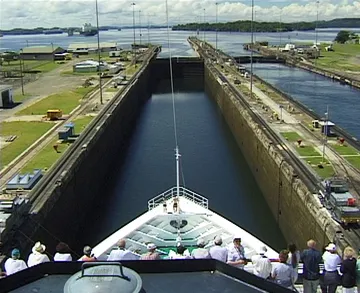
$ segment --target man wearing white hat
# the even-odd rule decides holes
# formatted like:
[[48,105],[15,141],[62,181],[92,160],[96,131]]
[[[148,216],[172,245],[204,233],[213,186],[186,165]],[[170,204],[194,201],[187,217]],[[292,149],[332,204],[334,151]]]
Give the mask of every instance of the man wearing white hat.
[[192,257],[196,259],[205,259],[210,258],[210,256],[209,252],[205,247],[206,243],[205,243],[204,239],[199,239],[197,242],[197,244],[198,248],[194,249],[191,254]]
[[157,246],[153,243],[149,243],[148,245],[147,243],[147,248],[148,252],[140,257],[140,260],[156,260],[160,259],[160,255],[156,251]]
[[222,247],[222,239],[220,236],[216,236],[214,240],[214,244],[216,244],[210,248],[209,252],[212,259],[216,259],[223,262],[227,262],[228,249],[226,247]]
[[49,257],[47,256],[45,252],[46,248],[45,245],[41,244],[40,242],[36,242],[33,248],[32,247],[32,252],[29,256],[28,261],[28,267],[34,266],[41,263],[50,261]]
[[227,263],[238,268],[239,268],[243,269],[246,264],[245,252],[244,248],[241,244],[241,237],[235,236],[233,238],[233,244],[230,245],[228,251],[228,258]]
[[269,278],[271,273],[272,269],[271,261],[266,257],[267,248],[265,246],[261,246],[257,254],[252,256],[252,263],[254,267],[252,272],[256,275],[265,279]]
[[324,274],[323,282],[319,283],[322,290],[322,292],[335,293],[338,285],[340,282],[340,277],[337,268],[337,266],[341,264],[341,258],[337,253],[337,248],[335,244],[331,243],[329,243],[329,245],[324,249],[326,250],[323,255],[322,257],[324,262],[324,269],[323,276]]

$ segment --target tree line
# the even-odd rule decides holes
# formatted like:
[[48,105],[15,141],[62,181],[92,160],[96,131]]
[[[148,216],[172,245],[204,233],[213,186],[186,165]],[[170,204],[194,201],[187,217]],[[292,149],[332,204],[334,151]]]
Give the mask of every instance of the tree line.
[[[341,19],[336,19],[328,21],[319,21],[316,25],[316,22],[296,22],[292,23],[272,22],[253,22],[253,30],[256,32],[277,32],[281,31],[285,32],[298,30],[299,31],[314,30],[316,27],[321,28],[336,28],[340,27],[347,28],[355,28],[360,27],[360,18],[345,18]],[[216,31],[243,32],[251,32],[251,20],[240,20],[238,21],[222,23],[197,23],[179,24],[172,27],[172,30],[183,30],[194,31],[198,30],[203,31]]]

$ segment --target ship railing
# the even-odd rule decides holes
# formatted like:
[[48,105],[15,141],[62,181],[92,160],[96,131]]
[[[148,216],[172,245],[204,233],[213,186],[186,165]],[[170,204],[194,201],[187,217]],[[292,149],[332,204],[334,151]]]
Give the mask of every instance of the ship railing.
[[148,209],[151,210],[164,203],[166,200],[177,197],[179,195],[179,197],[183,197],[207,209],[208,209],[208,200],[207,198],[196,193],[184,187],[179,187],[179,194],[178,194],[177,190],[178,191],[177,187],[174,187],[156,196],[148,201]]

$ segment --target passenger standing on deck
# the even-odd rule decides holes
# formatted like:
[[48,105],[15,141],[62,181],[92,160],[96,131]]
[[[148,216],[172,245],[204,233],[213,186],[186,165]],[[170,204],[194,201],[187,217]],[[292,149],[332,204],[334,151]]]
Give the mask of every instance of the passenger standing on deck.
[[271,261],[269,259],[266,255],[267,249],[264,245],[259,250],[257,254],[252,256],[251,260],[254,267],[252,272],[256,275],[265,279],[267,279],[270,277],[272,269]]
[[153,243],[149,243],[148,245],[147,243],[147,248],[148,252],[140,257],[140,260],[158,260],[160,259],[160,255],[156,251],[157,246]]
[[31,267],[44,262],[49,262],[50,260],[48,256],[47,256],[45,252],[46,248],[45,245],[41,244],[40,242],[36,242],[33,248],[32,247],[32,252],[29,256],[27,265],[29,266],[27,267]]
[[324,262],[324,266],[323,279],[320,285],[321,289],[323,293],[335,293],[338,285],[339,285],[340,281],[340,277],[338,273],[337,266],[341,264],[341,259],[339,255],[337,253],[337,249],[335,244],[331,243],[324,249],[326,250],[323,255],[322,257]]
[[288,255],[288,251],[286,250],[282,250],[279,255],[279,258],[280,262],[274,265],[274,267],[271,274],[276,283],[282,286],[290,289],[294,289],[293,278],[294,280],[294,271],[292,267],[287,263]]
[[80,260],[80,261],[89,262],[93,262],[97,261],[97,259],[92,252],[92,248],[89,246],[85,246],[83,250],[84,255],[82,257]]
[[5,267],[6,275],[8,276],[15,273],[25,269],[27,268],[27,266],[24,260],[20,259],[20,253],[19,249],[15,249],[17,248],[13,249],[11,254],[11,258],[7,259],[4,266]]
[[343,289],[343,293],[355,293],[356,281],[356,264],[357,262],[355,256],[355,251],[350,247],[346,247],[344,250],[344,259],[341,265],[340,270],[343,275],[341,277],[341,282]]
[[208,249],[205,248],[206,243],[205,243],[204,239],[199,239],[197,242],[197,244],[198,248],[194,249],[191,254],[192,257],[196,259],[206,259],[211,258],[209,253]]
[[356,265],[356,277],[357,283],[356,281],[357,285],[357,292],[360,293],[360,252],[359,250],[359,254]]
[[303,287],[304,293],[317,293],[317,288],[319,284],[320,273],[319,269],[319,265],[322,260],[322,256],[320,252],[316,248],[316,242],[312,239],[307,242],[308,249],[304,250],[301,254],[301,260],[303,263]]
[[107,259],[109,261],[113,261],[132,260],[137,260],[138,258],[137,256],[130,251],[126,249],[126,241],[123,239],[122,239],[118,241],[117,246],[118,244],[118,249],[113,249]]
[[214,246],[210,248],[209,252],[211,258],[216,259],[223,262],[227,262],[227,259],[228,251],[226,247],[222,247],[222,239],[220,236],[216,236],[214,240]]
[[294,285],[298,278],[298,267],[300,260],[300,253],[295,244],[289,244],[288,247],[288,251],[289,251],[287,263],[290,264],[294,271],[294,277],[293,284],[294,282]]
[[243,269],[246,264],[245,252],[244,248],[241,244],[241,238],[236,236],[233,239],[233,244],[230,245],[228,251],[227,263],[238,268],[239,268]]
[[70,249],[68,245],[66,243],[62,242],[60,242],[56,247],[56,253],[54,256],[54,261],[72,261],[72,257],[70,253]]

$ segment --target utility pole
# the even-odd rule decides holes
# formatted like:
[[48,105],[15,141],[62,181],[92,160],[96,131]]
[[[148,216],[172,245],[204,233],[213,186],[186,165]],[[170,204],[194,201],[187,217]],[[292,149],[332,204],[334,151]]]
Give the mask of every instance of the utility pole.
[[325,163],[325,155],[327,140],[328,125],[329,117],[329,107],[327,104],[327,112],[325,114],[325,121],[323,134],[324,134],[323,144],[322,159],[322,163]]
[[20,49],[20,67],[21,83],[22,94],[24,97],[24,87],[23,72],[23,49]]
[[141,11],[140,9],[138,13],[139,19],[139,25],[140,35],[139,33],[140,37],[140,40],[139,41],[141,46],[142,41],[142,37],[141,22]]
[[318,12],[319,8],[319,1],[316,1],[317,11],[316,27],[315,30],[315,44],[317,47],[318,39],[318,30],[317,32],[318,27],[318,23],[319,13],[318,14],[319,10]]
[[55,63],[54,49],[54,46],[52,41],[51,44],[52,48],[53,62]]
[[204,22],[203,29],[203,40],[205,43],[205,13],[206,9],[204,7],[203,12],[203,24]]
[[216,44],[216,51],[218,48],[218,5],[219,3],[217,2],[215,3],[216,7],[216,42],[215,40]]
[[136,49],[135,45],[136,40],[135,29],[135,6],[136,4],[134,2],[132,3],[131,4],[133,8],[133,47],[132,45],[133,51],[133,55],[135,67],[136,67]]
[[148,13],[147,17],[148,27],[148,46],[150,46],[150,16]]
[[101,63],[101,57],[100,42],[100,38],[99,33],[100,35],[99,26],[98,8],[98,1],[96,0],[96,17],[97,29],[97,33],[98,57],[98,65],[99,77],[100,101],[101,106],[103,103],[102,86],[101,68],[100,61]]
[[282,45],[282,7],[280,10],[280,48]]
[[254,0],[252,0],[252,5],[251,16],[252,14],[251,21],[251,47],[250,58],[251,64],[250,81],[250,97],[252,100],[253,96],[253,48],[254,50],[253,45],[254,34],[253,30],[254,12]]

